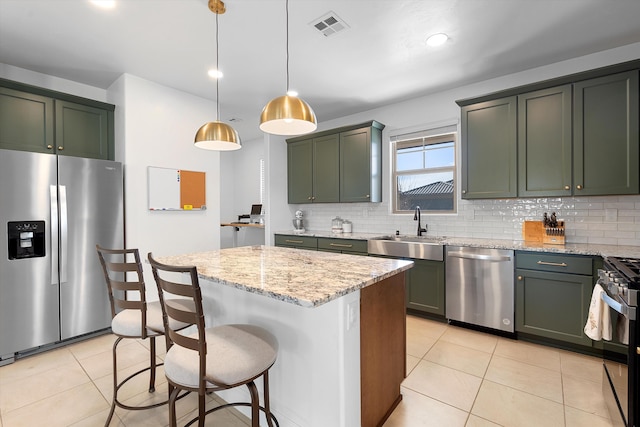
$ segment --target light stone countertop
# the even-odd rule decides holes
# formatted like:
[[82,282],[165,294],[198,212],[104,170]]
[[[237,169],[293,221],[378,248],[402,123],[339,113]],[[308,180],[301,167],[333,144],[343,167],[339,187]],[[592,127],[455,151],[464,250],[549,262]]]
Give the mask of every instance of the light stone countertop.
[[[523,241],[519,240],[447,237],[428,235],[424,235],[425,239],[438,239],[443,245],[454,246],[464,246],[499,249],[511,249],[515,250],[567,254],[571,254],[597,256],[607,257],[608,256],[640,258],[640,246],[626,246],[594,244],[567,243],[563,245],[546,244]],[[379,238],[386,236],[391,236],[394,234],[370,233],[351,233],[335,234],[329,231],[308,231],[298,235],[302,236],[349,239],[364,240]],[[284,231],[275,233],[290,235],[294,233]]]
[[199,278],[216,282],[304,307],[315,307],[385,279],[413,267],[412,261],[325,252],[310,251],[288,248],[264,246],[246,246],[234,248],[172,256],[156,256],[157,261],[164,264],[184,266],[196,266]]

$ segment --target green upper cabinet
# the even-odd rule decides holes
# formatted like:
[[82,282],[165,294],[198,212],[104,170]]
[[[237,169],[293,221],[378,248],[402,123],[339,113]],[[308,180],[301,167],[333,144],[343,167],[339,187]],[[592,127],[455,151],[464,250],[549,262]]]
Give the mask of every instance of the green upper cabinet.
[[114,143],[114,106],[100,102],[6,80],[0,79],[0,148],[82,157],[114,160],[115,156]]
[[56,100],[56,141],[57,153],[71,156],[102,159],[109,159],[109,122],[107,110],[65,101]]
[[340,202],[381,202],[381,130],[372,135],[372,128],[368,127],[340,133]]
[[515,96],[509,97],[466,106],[461,109],[462,135],[462,199],[491,198],[505,198],[517,196],[517,142],[517,119],[516,115],[517,101]]
[[317,133],[287,140],[288,172],[288,204],[314,203],[361,202],[381,202],[381,145],[383,124],[373,121]]
[[339,183],[338,179],[339,157],[339,135],[335,134],[288,143],[288,202],[292,204],[330,202],[339,202]]
[[574,86],[574,103],[573,114],[574,136],[574,195],[635,194],[640,191],[639,165],[639,99],[638,70],[578,82]]
[[15,90],[0,86],[0,148],[5,149],[49,153],[55,153],[54,138],[54,100],[51,98]]
[[570,196],[572,192],[572,152],[571,85],[565,85],[558,87],[536,91],[518,96],[518,195],[525,197],[550,196]]

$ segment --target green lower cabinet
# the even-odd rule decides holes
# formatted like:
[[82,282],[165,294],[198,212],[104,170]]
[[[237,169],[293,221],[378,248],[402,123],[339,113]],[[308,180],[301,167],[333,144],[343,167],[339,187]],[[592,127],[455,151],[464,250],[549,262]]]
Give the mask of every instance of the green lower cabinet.
[[444,262],[427,260],[413,259],[414,267],[406,271],[406,307],[412,309],[423,312],[444,316],[445,310],[445,293]]
[[317,238],[315,237],[294,235],[287,235],[275,234],[275,246],[312,250],[317,250]]
[[317,249],[320,251],[335,252],[356,255],[367,255],[367,241],[364,240],[333,238],[329,238],[317,237]]
[[592,276],[520,269],[516,269],[516,331],[565,342],[588,346],[592,345],[592,340],[585,335],[583,330],[587,317],[592,292],[593,282]]

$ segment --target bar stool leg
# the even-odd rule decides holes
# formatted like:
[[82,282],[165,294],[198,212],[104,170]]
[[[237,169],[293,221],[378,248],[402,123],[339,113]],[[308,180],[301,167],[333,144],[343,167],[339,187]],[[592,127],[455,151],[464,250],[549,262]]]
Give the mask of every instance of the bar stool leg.
[[105,423],[105,427],[109,426],[109,425],[114,414],[116,404],[117,396],[118,383],[117,378],[117,346],[124,337],[118,337],[114,343],[112,351],[113,380],[113,392],[111,409],[107,419]]
[[254,382],[252,381],[246,384],[249,389],[251,397],[251,427],[259,427],[259,397],[257,389]]
[[270,409],[269,390],[269,375],[267,370],[263,376],[263,383],[264,405],[264,410],[267,421],[269,427],[273,427],[272,417]]
[[149,392],[151,393],[155,392],[156,367],[156,346],[155,335],[150,338],[150,379]]

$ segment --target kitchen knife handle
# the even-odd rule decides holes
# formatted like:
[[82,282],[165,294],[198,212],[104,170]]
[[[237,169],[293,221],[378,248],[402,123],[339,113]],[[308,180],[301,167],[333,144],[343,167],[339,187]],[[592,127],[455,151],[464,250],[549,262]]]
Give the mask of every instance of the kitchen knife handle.
[[58,238],[59,234],[58,223],[58,201],[57,186],[54,185],[50,185],[50,220],[49,224],[50,234],[50,248],[49,250],[51,258],[51,285],[57,285],[58,283],[59,240]]
[[68,259],[68,226],[67,203],[66,185],[59,185],[60,197],[60,282],[61,284],[67,281]]

